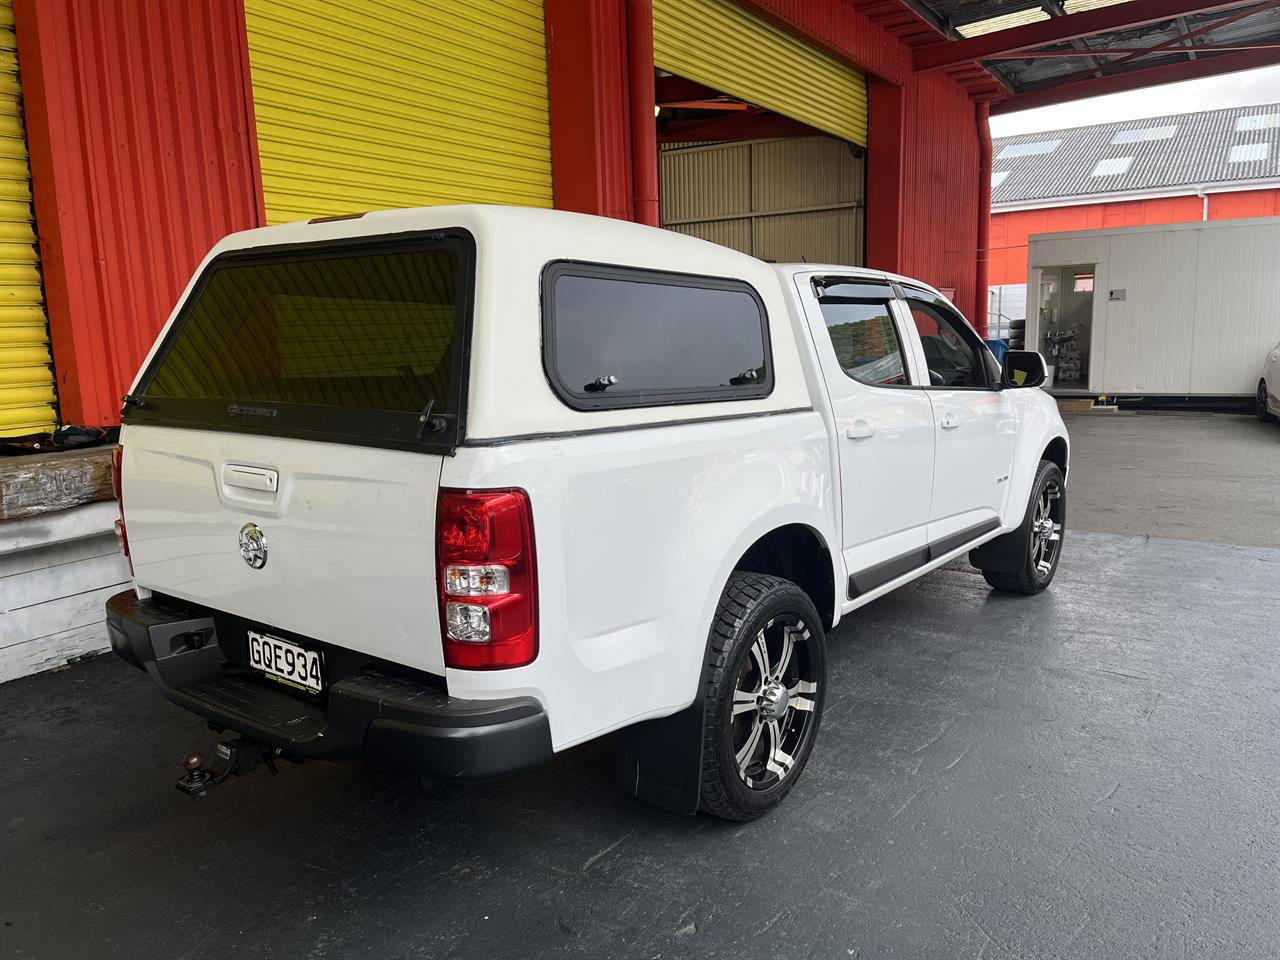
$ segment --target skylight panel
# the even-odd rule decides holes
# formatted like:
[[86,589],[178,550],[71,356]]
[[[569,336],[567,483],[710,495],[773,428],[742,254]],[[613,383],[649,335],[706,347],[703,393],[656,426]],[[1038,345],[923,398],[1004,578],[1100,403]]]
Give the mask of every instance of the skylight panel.
[[1270,144],[1266,142],[1257,142],[1259,143],[1240,144],[1231,147],[1228,163],[1239,163],[1266,160],[1269,155]]
[[993,191],[999,187],[1009,175],[1010,171],[1005,170],[993,172],[991,178],[991,188]]
[[1120,3],[1128,2],[1128,0],[1066,0],[1064,5],[1067,13],[1068,14],[1110,6],[1116,5]]
[[1116,157],[1103,159],[1097,162],[1092,172],[1092,176],[1097,177],[1120,175],[1128,171],[1134,159],[1131,155],[1123,157]]
[[1270,113],[1268,114],[1258,114],[1243,116],[1236,119],[1235,128],[1236,132],[1251,131],[1280,127],[1280,113]]
[[1002,147],[996,158],[998,160],[1052,153],[1061,143],[1060,139],[1011,144]]
[[1028,9],[990,18],[957,27],[957,32],[963,37],[968,38],[1022,26],[1032,23],[1050,19],[1050,15],[1037,5]]
[[1165,140],[1173,137],[1179,128],[1176,124],[1157,127],[1124,129],[1117,132],[1109,142],[1113,145],[1121,145],[1141,142]]

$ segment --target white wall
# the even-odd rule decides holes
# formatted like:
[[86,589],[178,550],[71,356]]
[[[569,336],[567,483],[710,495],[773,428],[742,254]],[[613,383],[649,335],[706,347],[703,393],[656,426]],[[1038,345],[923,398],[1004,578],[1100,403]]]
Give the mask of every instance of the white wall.
[[104,606],[108,597],[128,587],[128,566],[118,549],[113,529],[118,506],[113,500],[0,524],[0,682],[63,665],[70,659],[107,650]]
[[[1264,355],[1280,338],[1280,217],[1041,235],[1031,238],[1029,247],[1028,338],[1039,343],[1038,315],[1033,303],[1043,267],[1096,262],[1090,389],[1097,393],[1143,393],[1189,395],[1253,395]],[[1109,301],[1108,292],[1125,289],[1124,301]]]

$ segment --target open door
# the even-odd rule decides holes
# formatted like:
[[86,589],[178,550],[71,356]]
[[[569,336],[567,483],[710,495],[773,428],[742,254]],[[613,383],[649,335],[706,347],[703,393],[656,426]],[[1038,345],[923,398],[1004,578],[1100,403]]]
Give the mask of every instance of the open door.
[[1084,264],[1041,268],[1038,308],[1038,342],[1034,348],[1044,355],[1048,369],[1047,386],[1060,390],[1087,390],[1089,386],[1089,367],[1092,335],[1095,264]]

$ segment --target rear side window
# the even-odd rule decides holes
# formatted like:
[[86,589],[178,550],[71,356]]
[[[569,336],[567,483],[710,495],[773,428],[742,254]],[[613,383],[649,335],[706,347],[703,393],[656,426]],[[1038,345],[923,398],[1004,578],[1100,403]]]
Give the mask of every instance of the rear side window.
[[740,281],[598,265],[561,262],[550,265],[543,274],[544,362],[550,382],[565,403],[579,410],[758,398],[771,393],[773,374],[765,310],[754,288]]
[[[433,443],[444,433],[454,438],[461,395],[458,378],[463,309],[468,281],[464,245],[442,239],[417,246],[340,251],[320,246],[282,255],[234,255],[211,264],[141,384],[142,406],[130,411],[130,420],[208,421],[189,424],[313,436],[350,431],[373,440],[384,439]],[[422,413],[430,408],[432,430],[420,430]]]
[[879,289],[881,297],[877,299],[838,295],[826,295],[820,286],[818,299],[828,335],[838,363],[848,377],[865,384],[876,386],[901,386],[910,384],[903,348],[888,303],[893,294],[886,288]]

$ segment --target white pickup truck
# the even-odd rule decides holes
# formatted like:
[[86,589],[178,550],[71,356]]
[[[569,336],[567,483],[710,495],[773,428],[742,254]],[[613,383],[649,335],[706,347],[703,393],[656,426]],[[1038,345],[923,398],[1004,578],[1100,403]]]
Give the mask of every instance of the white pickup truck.
[[778,803],[795,784],[813,748],[827,690],[825,635],[845,614],[967,552],[994,589],[1031,594],[1052,581],[1062,546],[1069,443],[1036,353],[1010,352],[1002,367],[947,299],[923,283],[870,270],[809,264],[773,265],[698,239],[618,221],[544,210],[463,206],[372,213],[247,231],[224,238],[201,264],[125,399],[117,488],[135,587],[108,602],[108,629],[116,653],[150,673],[168,699],[234,734],[208,763],[194,754],[178,786],[196,795],[262,761],[374,756],[426,777],[483,779],[517,772],[614,730],[623,788],[672,809],[749,820]]

